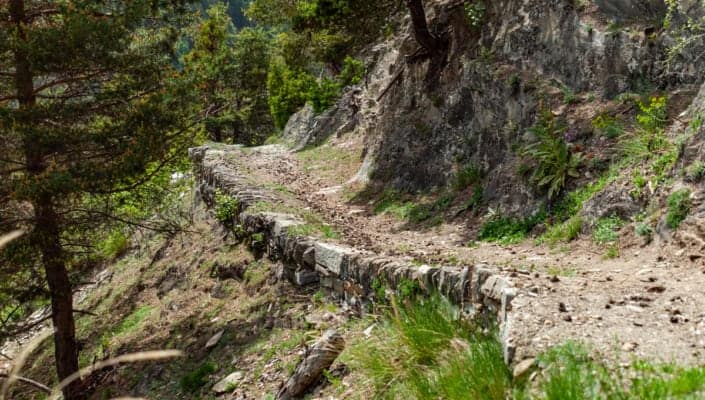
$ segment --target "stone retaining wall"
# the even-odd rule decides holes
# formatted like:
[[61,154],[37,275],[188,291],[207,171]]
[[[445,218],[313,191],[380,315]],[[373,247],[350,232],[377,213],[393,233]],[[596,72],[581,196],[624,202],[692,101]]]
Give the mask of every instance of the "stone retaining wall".
[[401,282],[415,282],[419,289],[429,293],[436,292],[443,294],[454,304],[470,315],[483,315],[498,325],[505,352],[505,361],[511,362],[514,354],[514,347],[509,336],[511,301],[516,295],[516,290],[507,279],[496,273],[496,270],[486,265],[467,266],[463,268],[455,267],[417,266],[406,260],[381,256],[365,251],[309,237],[295,236],[288,233],[290,228],[304,223],[296,215],[265,212],[255,213],[247,210],[257,201],[276,201],[276,197],[262,188],[251,184],[228,163],[226,155],[237,149],[219,145],[217,148],[206,146],[190,149],[189,154],[193,162],[196,181],[196,199],[204,201],[207,206],[214,206],[216,189],[238,200],[239,213],[233,224],[241,226],[249,236],[258,235],[263,239],[257,242],[258,250],[264,252],[271,259],[282,263],[284,270],[284,276],[293,283],[300,286],[316,284],[353,306],[360,306],[375,299],[377,287],[381,284],[394,291]]

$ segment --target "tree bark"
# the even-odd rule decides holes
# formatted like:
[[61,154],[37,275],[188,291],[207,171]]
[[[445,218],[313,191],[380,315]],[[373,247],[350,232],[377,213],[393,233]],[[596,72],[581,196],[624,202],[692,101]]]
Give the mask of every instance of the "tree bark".
[[431,58],[437,58],[442,52],[442,45],[438,39],[431,34],[428,28],[425,11],[422,0],[405,0],[406,4],[411,16],[415,40],[424,48]]
[[[64,254],[60,241],[61,229],[52,194],[40,189],[30,200],[33,206],[35,216],[32,240],[41,254],[51,298],[52,310],[52,319],[54,326],[54,340],[57,375],[60,381],[78,371],[78,347],[75,335],[75,323],[73,315],[72,290],[64,258]],[[15,88],[20,109],[30,111],[36,104],[33,73],[28,55],[21,45],[14,49],[15,67]],[[25,135],[23,142],[27,174],[37,177],[46,171],[42,146],[36,142],[38,138]],[[20,42],[26,41],[25,27],[31,22],[27,19],[24,0],[10,0],[9,7],[11,21],[15,27]],[[76,380],[65,388],[63,392],[65,400],[82,400],[86,398],[81,380]],[[26,113],[22,118],[28,118]]]

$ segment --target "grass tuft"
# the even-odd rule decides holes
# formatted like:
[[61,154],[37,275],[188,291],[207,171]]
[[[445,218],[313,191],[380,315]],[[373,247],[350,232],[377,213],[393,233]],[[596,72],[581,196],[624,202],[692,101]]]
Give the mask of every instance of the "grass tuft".
[[672,193],[668,199],[668,210],[666,220],[668,227],[672,229],[676,229],[683,222],[690,212],[691,206],[691,191],[688,189],[682,189]]

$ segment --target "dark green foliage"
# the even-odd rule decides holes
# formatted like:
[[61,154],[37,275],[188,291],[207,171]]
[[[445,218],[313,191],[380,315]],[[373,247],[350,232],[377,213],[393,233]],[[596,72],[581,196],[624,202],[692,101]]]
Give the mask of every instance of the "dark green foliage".
[[503,244],[508,244],[520,242],[528,235],[535,226],[545,220],[546,215],[543,211],[532,216],[522,219],[503,216],[497,214],[489,218],[481,228],[477,239],[492,242],[499,242]]
[[208,377],[217,371],[218,367],[215,363],[209,362],[205,362],[200,365],[194,370],[184,375],[179,382],[179,385],[182,391],[189,393],[198,393],[204,385],[205,386],[208,382]]
[[347,56],[343,61],[343,68],[338,77],[340,87],[344,87],[350,85],[355,85],[360,83],[364,77],[365,69],[363,62],[354,58]]
[[340,87],[338,83],[327,78],[323,78],[318,82],[311,86],[308,95],[308,99],[312,106],[315,113],[320,113],[332,106],[339,96]]
[[263,143],[271,129],[266,100],[266,81],[270,58],[270,37],[263,30],[249,28],[241,30],[237,35],[228,14],[225,4],[219,3],[210,7],[207,11],[207,18],[200,21],[192,28],[191,37],[194,46],[184,58],[185,69],[199,89],[200,100],[209,111],[209,116],[204,122],[205,128],[212,140],[219,141],[232,140],[233,142],[251,145]]
[[472,27],[476,29],[480,27],[484,18],[486,7],[482,0],[474,0],[465,3],[465,12],[468,19],[469,23]]
[[666,222],[669,228],[676,229],[686,218],[690,212],[691,206],[691,191],[688,189],[682,189],[672,193],[668,199],[668,211],[666,217]]
[[277,127],[284,128],[290,116],[305,104],[310,103],[316,113],[321,113],[333,105],[340,95],[343,88],[349,85],[360,83],[365,66],[359,61],[347,56],[344,61],[344,67],[341,73],[335,79],[323,78],[317,80],[309,73],[301,69],[293,69],[281,60],[274,62],[270,68],[267,84],[269,95],[269,106]]
[[461,169],[456,173],[455,181],[453,185],[456,190],[463,190],[472,185],[477,185],[483,180],[485,176],[485,172],[482,168],[475,164],[467,164]]
[[289,117],[305,104],[308,98],[311,89],[316,83],[314,78],[306,72],[293,70],[280,60],[270,65],[270,68],[267,81],[267,88],[269,95],[268,101],[271,113],[276,126],[280,128],[284,127],[288,121]]
[[526,146],[523,152],[524,156],[532,160],[535,165],[535,171],[532,176],[532,180],[536,186],[547,191],[549,200],[558,196],[565,186],[569,177],[578,177],[577,170],[581,162],[582,158],[580,153],[573,153],[563,137],[565,129],[550,112],[544,112],[540,117],[538,122],[529,130],[536,136],[537,141]]

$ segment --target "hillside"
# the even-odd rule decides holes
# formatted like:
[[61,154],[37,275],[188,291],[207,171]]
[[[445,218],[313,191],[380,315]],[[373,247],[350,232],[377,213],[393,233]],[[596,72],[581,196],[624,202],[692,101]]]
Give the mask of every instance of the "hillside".
[[[705,399],[705,229],[705,5],[697,1],[616,0],[387,1],[259,0],[187,5],[130,5],[123,10],[108,5],[59,7],[12,0],[0,50],[15,61],[0,62],[0,132],[3,138],[0,232],[19,232],[0,247],[0,400],[59,398],[69,400],[127,398],[164,399]],[[58,383],[81,369],[80,377],[59,388]],[[65,49],[67,57],[53,57],[51,49]]]

